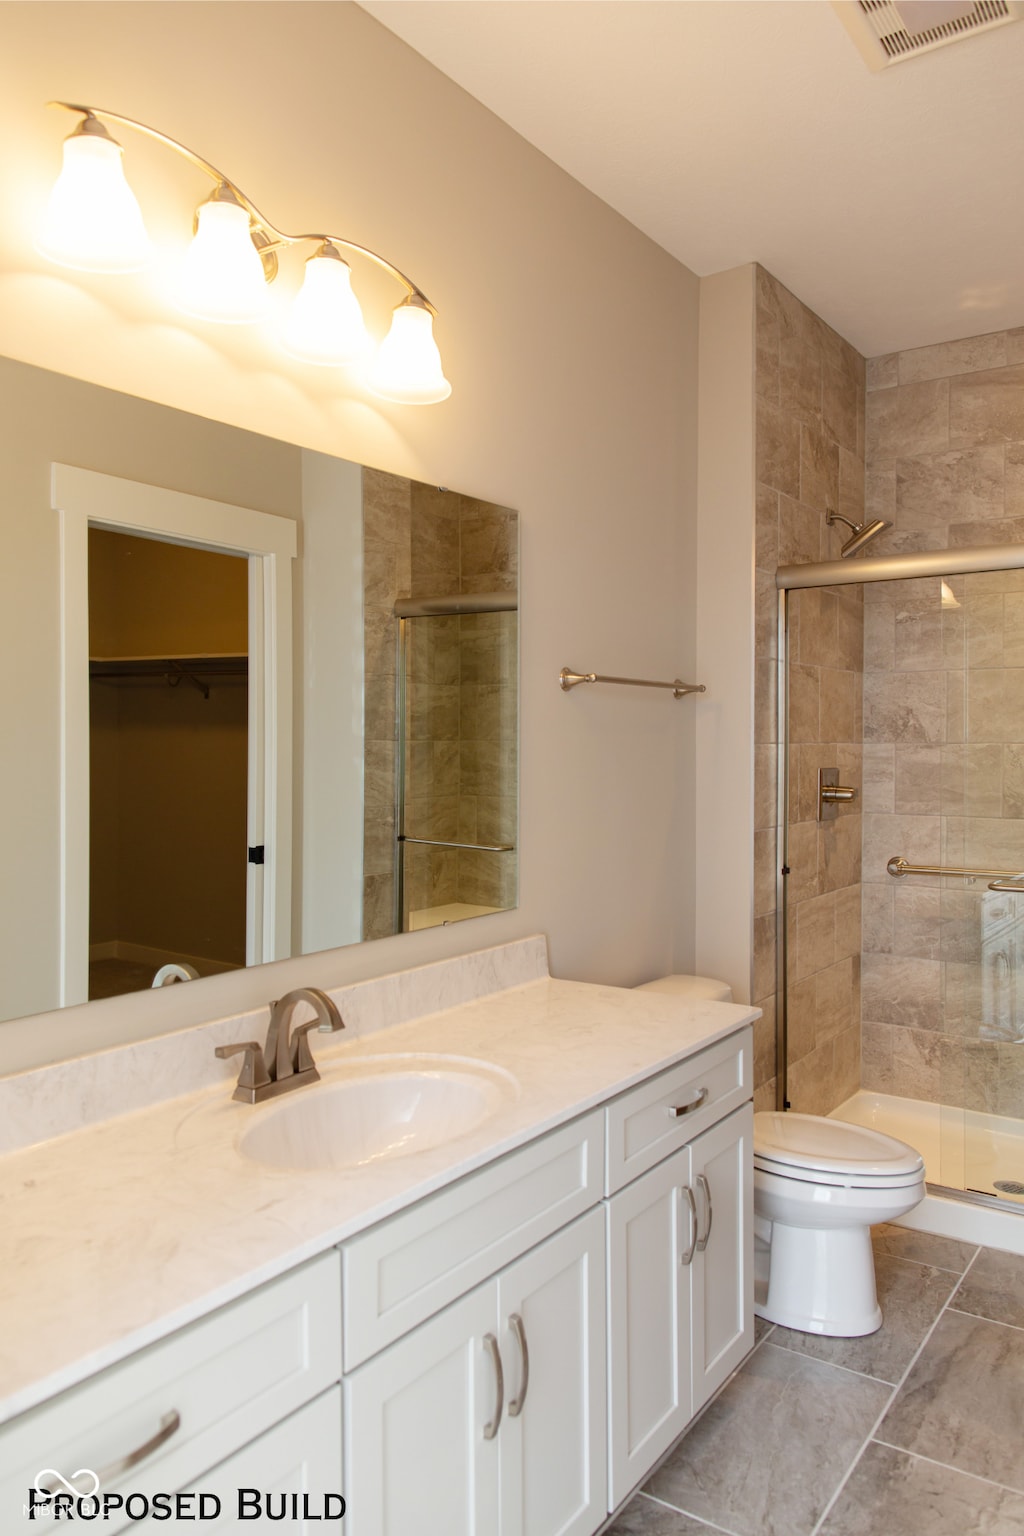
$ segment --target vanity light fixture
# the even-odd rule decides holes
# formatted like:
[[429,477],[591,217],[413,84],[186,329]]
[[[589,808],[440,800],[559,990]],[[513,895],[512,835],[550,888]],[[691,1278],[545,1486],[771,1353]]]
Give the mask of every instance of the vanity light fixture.
[[[291,235],[275,227],[232,180],[195,152],[150,126],[104,109],[66,102],[51,103],[83,118],[65,142],[63,168],[52,193],[36,248],[47,258],[73,269],[115,274],[140,270],[149,258],[150,246],[139,206],[123,174],[121,145],[113,138],[102,119],[139,131],[178,152],[212,178],[215,191],[197,208],[194,237],[186,256],[176,301],[184,311],[203,320],[239,324],[257,321],[266,310],[267,286],[277,276],[279,255],[294,246],[315,245],[282,338],[287,351],[301,360],[326,366],[366,367],[365,382],[371,391],[395,403],[428,404],[446,400],[451,392],[433,334],[434,307],[419,288],[389,260],[355,242],[323,232]],[[385,269],[407,290],[394,312],[391,329],[375,354],[351,281],[351,270],[342,249]]]

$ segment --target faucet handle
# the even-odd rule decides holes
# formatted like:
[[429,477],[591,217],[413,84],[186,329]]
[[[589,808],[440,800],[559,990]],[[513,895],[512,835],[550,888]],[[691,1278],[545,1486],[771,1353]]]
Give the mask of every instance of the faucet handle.
[[262,1049],[257,1042],[251,1041],[215,1047],[215,1055],[220,1059],[227,1059],[241,1052],[245,1052],[244,1062],[238,1079],[234,1096],[251,1102],[251,1094],[270,1083]]

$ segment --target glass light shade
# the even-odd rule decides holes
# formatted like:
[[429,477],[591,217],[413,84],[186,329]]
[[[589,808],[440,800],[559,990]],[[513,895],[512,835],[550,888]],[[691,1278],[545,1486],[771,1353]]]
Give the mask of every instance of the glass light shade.
[[394,310],[391,329],[381,344],[367,381],[369,389],[380,397],[398,403],[419,404],[438,403],[450,397],[451,385],[444,375],[439,351],[433,336],[431,311],[421,302],[413,299],[405,301]]
[[288,352],[301,360],[315,364],[341,366],[358,362],[366,356],[371,345],[359,303],[351,287],[351,272],[347,263],[336,255],[322,249],[306,261],[303,285],[294,299],[284,337]]
[[198,229],[186,254],[178,302],[182,309],[198,318],[225,323],[249,323],[261,317],[267,304],[267,286],[262,260],[251,238],[248,211],[236,202],[213,198],[198,208]]
[[64,141],[63,167],[52,192],[36,244],[40,253],[57,263],[78,270],[115,274],[140,270],[150,257],[150,244],[138,204],[123,174],[121,146],[104,132],[77,132]]

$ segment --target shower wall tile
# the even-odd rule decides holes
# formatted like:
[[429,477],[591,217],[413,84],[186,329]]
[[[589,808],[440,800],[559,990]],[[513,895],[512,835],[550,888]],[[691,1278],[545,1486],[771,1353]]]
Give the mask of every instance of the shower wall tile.
[[859,960],[862,946],[862,887],[858,884],[847,886],[835,892],[835,952],[837,960],[848,958]]
[[[848,1062],[859,1054],[859,802],[818,826],[817,769],[837,766],[842,782],[862,787],[861,749],[864,604],[860,589],[842,588],[794,592],[790,604],[790,721],[794,742],[790,762],[790,838],[787,892],[791,930],[790,1038],[792,1058],[810,1061],[794,1104],[803,1109],[830,1109],[850,1092]],[[864,518],[864,362],[857,352],[763,269],[757,269],[757,497],[755,645],[755,740],[762,745],[776,740],[774,664],[776,626],[775,563],[796,564],[837,557],[847,530],[825,525],[825,511],[832,507],[856,522]],[[774,936],[765,929],[775,903],[775,785],[763,782],[775,759],[758,750],[755,767],[755,1002],[774,1001]],[[774,1107],[774,1061],[766,1048],[755,1066],[760,1107]],[[819,1049],[816,1043],[820,1018],[825,1018],[827,1037]]]
[[900,744],[895,750],[895,778],[894,809],[897,814],[927,814],[940,812],[941,807],[941,774],[943,750],[940,746],[920,747]]
[[895,889],[892,882],[885,885],[866,883],[861,887],[862,897],[862,930],[863,952],[892,953],[894,948],[894,911]]
[[835,509],[838,504],[839,480],[839,446],[819,428],[802,422],[800,432],[799,494],[802,502],[816,509],[822,515],[830,508]]
[[862,817],[852,814],[823,823],[818,827],[818,850],[817,861],[819,886],[822,892],[839,892],[842,888],[857,890],[861,876]]
[[947,686],[944,672],[881,672],[869,674],[865,682],[864,703],[864,741],[907,742],[925,744],[937,744],[943,742],[946,722]]
[[932,529],[937,522],[974,522],[1001,518],[1004,514],[1005,459],[1002,446],[990,446],[898,459],[896,465],[896,515],[900,529]]
[[[864,812],[893,812],[895,808],[895,744],[883,742],[870,742],[866,740],[863,747],[863,787],[862,804]],[[867,607],[866,616],[871,610]]]
[[960,376],[951,380],[949,411],[950,447],[967,447],[982,444],[1024,440],[1024,365],[994,369],[987,372]]
[[866,953],[863,958],[862,989],[864,1016],[878,1022],[905,1026],[914,1030],[938,1030],[941,1020],[942,972],[940,962],[897,955]]
[[[939,862],[941,839],[940,816],[865,814],[863,818],[864,834],[862,868],[864,881],[886,883],[892,881],[887,872],[888,859],[899,854],[913,864],[933,865]],[[906,876],[900,880],[917,884],[926,879],[931,886],[930,877]]]
[[996,332],[949,342],[945,342],[888,355],[884,361],[896,360],[896,376],[891,382],[905,384],[1003,367],[1010,359],[1007,355],[1008,332]]
[[899,353],[890,353],[866,360],[866,390],[872,391],[896,386],[899,382]]
[[875,391],[869,394],[866,403],[866,427],[867,441],[874,465],[893,464],[899,457],[945,451],[949,446],[949,382],[945,378]]
[[756,478],[758,482],[772,487],[795,499],[800,498],[800,420],[784,414],[780,407],[759,398],[756,405]]
[[754,863],[754,917],[775,913],[776,908],[776,883],[777,879],[776,842],[777,830],[774,823],[769,828],[755,832]]

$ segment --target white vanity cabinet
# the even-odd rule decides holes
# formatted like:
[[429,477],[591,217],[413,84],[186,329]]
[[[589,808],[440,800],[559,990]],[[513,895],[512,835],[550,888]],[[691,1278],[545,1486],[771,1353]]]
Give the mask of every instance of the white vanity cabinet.
[[[223,1463],[251,1442],[263,1442],[254,1462],[260,1469],[260,1490],[295,1484],[297,1467],[314,1465],[305,1453],[297,1459],[294,1440],[285,1428],[276,1438],[272,1428],[335,1385],[334,1402],[323,1403],[315,1416],[321,1445],[327,1447],[324,1424],[337,1424],[341,1360],[338,1255],[333,1251],[258,1289],[82,1383],[0,1429],[0,1530],[20,1529],[30,1490],[42,1473],[55,1472],[85,1493],[93,1492],[94,1478],[78,1475],[82,1469],[95,1474],[101,1492],[139,1495],[133,1504],[97,1522],[110,1534],[141,1523],[147,1499],[158,1493],[213,1489],[214,1481],[224,1482]],[[316,1491],[341,1491],[340,1434],[326,1460],[314,1466]],[[262,1521],[250,1521],[242,1529],[278,1529]]]
[[606,1516],[604,1327],[605,1323],[604,1222],[600,1209],[594,1209],[365,1364],[345,1380],[347,1528],[351,1536],[508,1536],[591,1536]]
[[601,1204],[604,1159],[603,1114],[599,1110],[555,1131],[344,1245],[346,1530],[357,1536],[590,1536],[606,1515],[605,1230]]
[[[624,1096],[609,1108],[609,1181],[614,1191],[608,1201],[609,1305],[609,1509],[619,1506],[753,1346],[752,1239],[752,1105],[750,1101],[750,1031],[744,1030]],[[653,1165],[626,1184],[627,1175],[653,1160]]]

